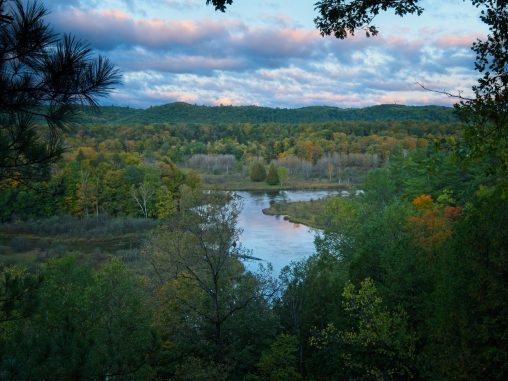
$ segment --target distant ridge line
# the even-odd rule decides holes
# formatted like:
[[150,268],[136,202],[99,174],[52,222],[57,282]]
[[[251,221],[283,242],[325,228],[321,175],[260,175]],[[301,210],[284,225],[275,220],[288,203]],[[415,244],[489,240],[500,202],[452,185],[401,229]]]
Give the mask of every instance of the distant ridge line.
[[439,106],[409,106],[394,104],[388,104],[372,106],[361,108],[342,108],[331,106],[307,106],[293,109],[285,108],[274,108],[259,106],[217,106],[195,105],[182,102],[177,102],[159,106],[153,106],[146,109],[137,109],[128,107],[112,106],[103,106],[99,108],[99,112],[94,112],[90,109],[85,111],[82,116],[81,123],[125,124],[150,123],[321,123],[339,121],[416,121],[457,122],[456,118],[451,107]]

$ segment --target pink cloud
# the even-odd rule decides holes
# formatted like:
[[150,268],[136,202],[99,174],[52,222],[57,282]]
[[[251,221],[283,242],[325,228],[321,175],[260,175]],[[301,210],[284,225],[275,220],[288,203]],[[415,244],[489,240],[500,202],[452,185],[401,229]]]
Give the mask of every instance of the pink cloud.
[[[119,10],[80,10],[76,8],[67,8],[51,16],[51,24],[61,31],[71,32],[89,41],[94,48],[108,50],[107,54],[126,74],[139,73],[155,73],[157,78],[140,78],[135,81],[127,81],[125,90],[129,95],[115,94],[116,99],[132,99],[137,95],[139,103],[156,100],[214,104],[243,104],[304,105],[319,104],[360,106],[381,103],[454,103],[448,100],[410,88],[415,79],[428,81],[435,78],[437,85],[432,88],[442,88],[440,81],[451,85],[468,83],[466,73],[473,71],[466,65],[474,60],[464,51],[456,48],[469,47],[476,37],[472,35],[447,35],[444,31],[413,37],[401,33],[394,36],[384,35],[369,39],[360,34],[343,41],[332,38],[322,38],[314,28],[289,28],[282,21],[276,25],[248,26],[241,21],[228,19],[164,20],[157,18],[137,18]],[[457,72],[467,79],[457,77]]]
[[436,40],[436,45],[442,48],[452,48],[456,47],[461,48],[469,48],[472,44],[479,36],[467,35],[458,36],[454,35],[450,35],[446,36],[443,36]]
[[[114,19],[117,20],[130,20],[130,16],[125,12],[121,10],[111,9],[110,10],[106,10],[92,11],[94,12],[101,17]],[[83,17],[85,12],[75,9],[72,11],[74,14],[78,14],[78,18],[82,18]]]
[[52,22],[60,29],[73,32],[88,39],[96,46],[104,48],[112,48],[119,45],[136,45],[154,48],[165,48],[177,45],[188,45],[228,35],[228,30],[243,25],[238,22],[219,22],[205,19],[198,22],[189,20],[134,19],[126,13],[120,10],[80,10],[73,7],[52,16]]
[[234,105],[237,103],[232,98],[226,97],[220,97],[220,98],[212,100],[210,103],[215,106],[226,105]]

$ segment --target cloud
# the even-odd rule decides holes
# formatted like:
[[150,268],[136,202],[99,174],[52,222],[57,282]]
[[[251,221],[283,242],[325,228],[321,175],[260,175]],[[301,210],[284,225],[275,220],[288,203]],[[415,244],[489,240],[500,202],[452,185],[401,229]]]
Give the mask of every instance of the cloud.
[[[443,74],[428,73],[416,78],[408,71],[389,77],[384,72],[375,70],[368,72],[359,67],[342,66],[329,62],[320,62],[306,67],[295,66],[276,68],[264,68],[255,70],[246,75],[240,72],[220,72],[207,76],[198,74],[181,73],[177,74],[163,73],[152,74],[152,78],[142,78],[135,83],[131,81],[125,84],[129,87],[129,99],[122,99],[128,104],[144,107],[154,104],[161,104],[188,99],[191,103],[206,104],[251,104],[278,107],[297,107],[315,105],[329,105],[345,107],[359,107],[383,103],[426,104],[438,104],[449,105],[453,103],[453,99],[424,90],[416,84],[417,79],[428,88],[455,92],[464,91],[467,96],[467,90],[474,80],[474,76],[470,73],[450,72]],[[461,83],[462,87],[457,87],[457,83]]]
[[483,36],[467,35],[446,35],[439,37],[436,41],[436,46],[443,48],[464,48],[469,49],[475,41],[479,38],[484,38]]
[[146,19],[136,20],[124,11],[118,10],[92,10],[68,9],[51,16],[51,22],[58,31],[70,32],[79,36],[90,42],[95,47],[102,50],[112,50],[120,46],[141,46],[152,49],[168,49],[180,46],[190,46],[212,40],[225,34],[229,26],[210,20],[201,20],[199,24],[189,20],[180,20],[166,21],[155,19]]
[[115,62],[120,63],[123,71],[154,71],[164,73],[197,73],[203,75],[212,75],[215,70],[230,71],[240,71],[248,68],[248,63],[241,58],[227,57],[217,57],[183,54],[158,54],[139,48],[135,48],[128,50],[121,50],[115,51],[110,54],[110,58]]
[[277,58],[298,57],[309,57],[320,48],[321,43],[318,32],[300,29],[248,29],[242,35],[231,37],[232,46],[237,48],[240,51],[252,56]]
[[[230,17],[171,20],[133,16],[124,9],[95,9],[83,7],[79,0],[72,0],[51,15],[50,21],[57,31],[70,32],[89,42],[91,46],[110,57],[125,73],[125,85],[112,95],[115,103],[142,106],[178,101],[205,104],[254,104],[283,107],[324,104],[354,107],[389,102],[418,104],[425,103],[450,104],[450,100],[433,93],[424,92],[414,84],[417,80],[435,89],[466,90],[474,83],[473,55],[469,48],[475,38],[472,34],[454,35],[427,28],[417,37],[401,34],[366,38],[360,35],[343,40],[322,37],[313,28],[289,27],[289,18],[283,16],[254,26]],[[185,6],[203,5],[203,1],[157,0],[176,9]],[[131,6],[139,6],[141,1],[131,1]]]

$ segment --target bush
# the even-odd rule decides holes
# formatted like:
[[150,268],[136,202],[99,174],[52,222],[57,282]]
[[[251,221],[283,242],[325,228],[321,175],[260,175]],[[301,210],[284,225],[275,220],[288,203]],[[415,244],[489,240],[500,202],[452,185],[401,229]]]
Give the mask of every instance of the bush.
[[264,181],[266,178],[266,171],[264,165],[260,162],[256,162],[251,166],[250,171],[250,177],[252,181],[259,182]]
[[266,177],[266,183],[270,185],[278,185],[279,183],[279,177],[277,167],[272,163],[269,168],[268,173]]

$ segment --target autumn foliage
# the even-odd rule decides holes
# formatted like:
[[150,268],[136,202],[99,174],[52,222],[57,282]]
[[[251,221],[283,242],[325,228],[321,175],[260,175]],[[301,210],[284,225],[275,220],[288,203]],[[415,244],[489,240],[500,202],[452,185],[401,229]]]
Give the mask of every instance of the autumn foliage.
[[433,207],[433,200],[431,195],[424,194],[420,196],[419,196],[412,201],[412,203],[418,211],[419,210],[429,209]]
[[409,217],[408,222],[409,227],[414,235],[416,244],[432,257],[438,248],[445,242],[451,238],[452,234],[452,227],[451,220],[459,217],[461,212],[461,208],[448,206],[443,208],[438,204],[434,203],[431,195],[423,194],[414,199],[411,204],[417,209],[417,214]]
[[455,220],[459,218],[462,212],[463,208],[458,206],[446,206],[444,209],[444,216],[449,219]]

